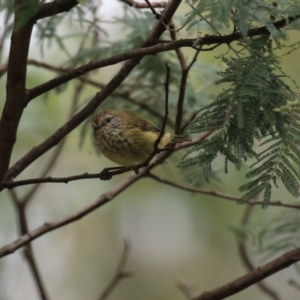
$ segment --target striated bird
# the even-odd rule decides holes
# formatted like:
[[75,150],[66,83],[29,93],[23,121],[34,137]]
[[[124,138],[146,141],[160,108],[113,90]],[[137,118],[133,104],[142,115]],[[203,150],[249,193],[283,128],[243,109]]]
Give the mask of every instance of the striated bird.
[[[159,137],[160,131],[153,123],[142,117],[137,113],[133,111],[125,109],[118,109],[116,110],[104,110],[97,113],[93,118],[91,124],[93,128],[96,142],[102,154],[112,161],[120,165],[125,166],[146,161],[153,152],[154,150],[154,144],[158,137]],[[163,134],[163,135],[157,148],[162,149],[171,144],[184,142],[192,140],[189,137],[180,135],[173,135],[167,132]]]

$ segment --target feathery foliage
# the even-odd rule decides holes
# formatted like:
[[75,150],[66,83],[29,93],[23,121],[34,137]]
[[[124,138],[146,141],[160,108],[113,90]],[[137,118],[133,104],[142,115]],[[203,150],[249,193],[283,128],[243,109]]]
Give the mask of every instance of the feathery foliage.
[[300,243],[299,229],[300,224],[299,211],[295,211],[287,210],[289,211],[282,212],[278,215],[274,216],[267,221],[250,223],[241,226],[231,225],[230,228],[235,234],[238,240],[243,242],[247,242],[254,253],[259,254],[263,261],[268,260],[272,257],[280,255],[285,252],[299,247]]
[[[271,41],[268,36],[251,39],[246,39],[239,44],[240,49],[236,58],[221,56],[222,60],[227,67],[225,71],[218,73],[222,78],[216,83],[230,85],[218,96],[216,101],[202,108],[196,120],[188,127],[187,132],[194,133],[209,131],[213,131],[212,137],[200,145],[195,146],[189,150],[180,165],[183,169],[192,166],[202,169],[201,177],[205,179],[208,175],[206,172],[217,154],[221,152],[225,157],[225,169],[227,173],[227,162],[232,162],[238,170],[244,162],[251,158],[255,158],[256,162],[252,164],[252,170],[245,175],[251,181],[239,188],[245,193],[241,198],[240,202],[246,202],[261,192],[264,192],[264,202],[266,206],[271,196],[271,185],[272,181],[277,187],[277,178],[281,179],[288,191],[295,197],[299,197],[299,174],[296,167],[300,161],[300,151],[296,148],[300,143],[300,129],[298,124],[300,109],[296,106],[295,95],[283,80],[284,76],[280,68],[280,60],[273,51]],[[290,102],[289,110],[285,111],[279,108],[284,107]],[[259,148],[261,152],[256,152],[257,141],[261,143]]]

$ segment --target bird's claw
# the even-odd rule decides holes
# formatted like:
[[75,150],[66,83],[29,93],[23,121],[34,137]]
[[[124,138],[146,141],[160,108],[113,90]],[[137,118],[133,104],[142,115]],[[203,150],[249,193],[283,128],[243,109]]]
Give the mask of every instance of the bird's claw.
[[99,174],[99,176],[100,180],[105,180],[103,181],[109,180],[113,177],[112,176],[109,171],[109,169],[105,168],[107,169],[103,169]]

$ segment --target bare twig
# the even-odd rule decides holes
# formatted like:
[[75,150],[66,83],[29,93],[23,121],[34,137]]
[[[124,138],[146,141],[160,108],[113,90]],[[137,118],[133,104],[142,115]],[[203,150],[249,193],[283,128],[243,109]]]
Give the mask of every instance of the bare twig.
[[257,268],[253,271],[230,282],[224,285],[212,290],[204,292],[200,295],[196,297],[192,298],[192,300],[220,300],[236,294],[245,289],[260,281],[293,264],[294,264],[300,260],[300,248],[297,248],[286,253],[266,264]]
[[[210,190],[199,188],[192,187],[178,184],[172,181],[165,179],[162,178],[154,174],[149,172],[147,175],[147,177],[151,178],[161,183],[165,184],[187,191],[194,193],[197,193],[209,195],[221,198],[232,201],[237,201],[241,198],[240,197],[227,194]],[[300,205],[295,205],[284,203],[280,201],[271,201],[267,204],[271,206],[283,207],[287,208],[300,209]],[[254,205],[263,205],[263,201],[257,201],[251,200],[244,204],[247,204],[251,206]]]
[[[54,146],[69,133],[86,119],[89,115],[93,113],[98,106],[113,92],[117,89],[117,88],[141,60],[141,57],[135,57],[126,62],[116,75],[108,82],[104,88],[93,97],[88,104],[84,107],[65,124],[60,128],[51,136],[39,145],[33,149],[22,158],[6,172],[4,181],[1,181],[0,190],[2,189],[1,184],[6,181],[16,177],[19,174],[29,165],[39,157],[45,153]],[[157,40],[164,31],[164,27],[160,22],[156,22],[147,39],[142,43],[141,48],[145,48],[153,45],[155,40]],[[169,21],[177,9],[181,2],[181,0],[174,0],[170,2],[169,1],[163,13],[164,19]],[[78,73],[75,77],[79,76]]]
[[[37,265],[31,243],[28,243],[24,249],[24,255],[27,262],[30,270],[32,274],[33,279],[35,283],[40,296],[42,300],[47,300],[48,298],[47,292]],[[27,219],[26,214],[26,203],[19,200],[18,197],[14,191],[10,191],[10,195],[16,208],[19,218],[19,227],[20,235],[24,235],[28,233],[29,231]]]
[[[249,271],[254,271],[255,269],[254,265],[251,260],[248,254],[246,245],[245,240],[241,238],[237,235],[238,248],[241,259],[244,264]],[[280,300],[280,299],[276,292],[272,289],[263,281],[258,281],[257,284],[261,291],[265,293],[269,296],[274,300]],[[245,210],[244,214],[242,218],[241,225],[245,226],[248,223],[252,213],[254,207],[252,206],[247,206]]]
[[75,212],[65,217],[58,221],[45,223],[41,226],[31,231],[17,239],[15,241],[0,249],[0,257],[8,255],[14,252],[20,248],[48,232],[52,231],[56,229],[64,226],[80,219],[96,209],[104,205],[109,202],[113,199],[124,190],[141,178],[142,178],[147,170],[144,169],[140,171],[138,175],[132,174],[128,176],[121,181],[111,189],[98,198],[99,199],[94,202]]
[[[188,77],[189,72],[192,66],[196,61],[198,55],[202,46],[196,52],[190,64],[188,65],[183,53],[181,49],[180,48],[176,49],[175,50],[176,54],[181,66],[181,81],[179,90],[179,94],[177,104],[177,111],[175,125],[175,134],[179,134],[183,132],[181,126],[181,124],[183,116],[183,106],[185,98],[186,85]],[[176,42],[177,38],[174,22],[171,20],[170,24],[170,28],[172,29],[170,32],[171,39]]]
[[300,284],[297,282],[291,279],[289,281],[288,279],[288,284],[292,286],[300,292]]
[[[139,2],[132,0],[118,0],[129,5],[130,6],[141,9],[148,9],[149,7],[149,5],[147,3]],[[160,2],[151,2],[151,6],[154,8],[164,8],[166,6],[167,2],[162,1]]]
[[[129,176],[120,182],[113,188],[106,193],[101,196],[98,200],[91,204],[81,209],[70,215],[63,218],[59,221],[55,222],[47,223],[37,228],[22,236],[13,242],[5,246],[0,249],[0,257],[8,255],[32,241],[46,233],[61,227],[78,220],[96,209],[104,205],[109,202],[120,193],[131,185],[138,180],[147,174],[153,168],[161,163],[169,157],[173,151],[175,151],[184,148],[184,146],[178,147],[178,144],[175,148],[167,151],[157,158],[155,162],[146,169],[146,168],[140,170],[139,174],[135,175],[133,174]],[[209,134],[204,134],[194,140],[197,144],[198,143],[204,140]],[[189,144],[192,142],[188,142],[184,144]]]
[[145,0],[146,3],[150,9],[152,13],[158,21],[159,19],[160,21],[161,16],[160,14],[156,12],[155,8],[153,7],[151,2],[149,0]]
[[[36,178],[7,182],[3,184],[3,187],[10,189],[20,186],[35,184],[46,183],[64,183],[66,184],[72,181],[87,179],[99,179],[99,173],[93,173],[91,174],[87,173],[83,173],[83,174],[65,177],[51,177],[51,176],[43,178]],[[195,138],[191,141],[182,143],[180,144],[176,144],[174,148],[159,149],[159,153],[161,150],[165,151],[167,156],[170,156],[174,152],[197,144],[202,142],[208,137],[210,133],[206,133]],[[113,170],[109,175],[113,176],[121,174],[135,169],[133,168],[141,168],[145,166],[143,162],[142,164],[134,166],[109,168]]]
[[[97,61],[91,62],[68,72],[38,86],[29,90],[26,97],[25,105],[38,96],[71,80],[93,70],[112,65],[131,59],[140,59],[144,56],[149,55],[153,55],[158,53],[177,49],[183,47],[190,47],[199,50],[199,47],[194,46],[197,39],[181,39],[181,40],[160,44],[153,46],[144,46],[132,51],[105,59]],[[221,36],[212,35],[201,38],[202,51],[204,51],[203,45],[213,45],[218,46],[224,44],[229,44],[245,37],[239,32],[235,32],[237,33]],[[266,26],[256,28],[248,30],[248,36],[251,37],[269,33]],[[272,24],[279,29],[283,27],[287,24],[299,18],[300,16],[286,18]],[[213,50],[214,46],[210,49],[205,50]],[[153,40],[150,41],[154,44]]]
[[[27,234],[29,230],[28,225],[26,213],[26,208],[29,203],[33,198],[34,195],[37,191],[41,184],[36,184],[22,199],[18,199],[15,192],[12,189],[11,194],[13,200],[19,216],[20,230],[20,235]],[[38,269],[34,255],[31,243],[28,243],[24,251],[25,256],[28,263],[42,300],[48,299],[46,289],[42,281],[41,276]],[[54,166],[62,150],[66,140],[64,138],[55,150],[46,167],[41,176],[42,177],[47,176]],[[69,116],[70,117],[75,113],[80,93],[83,87],[83,83],[81,81],[75,89],[72,104],[70,109]]]
[[[157,111],[151,106],[146,103],[147,102],[142,100],[144,99],[135,100],[131,95],[132,88],[130,88],[130,91],[116,91],[111,94],[113,96],[125,99],[125,100],[130,102],[136,105],[145,110],[155,117],[159,119],[163,119],[163,115]],[[65,73],[70,71],[70,68],[59,67],[32,59],[28,59],[28,64],[31,65],[45,68],[45,69],[61,73]],[[105,84],[88,78],[84,76],[80,77],[75,78],[82,82],[101,89],[105,87]],[[172,127],[176,126],[172,119],[168,119],[167,123]],[[1,66],[0,68],[0,74],[1,72]],[[127,87],[127,85],[124,86]]]
[[177,284],[177,286],[180,290],[186,297],[188,300],[191,299],[196,296],[196,287],[193,285],[182,280],[180,280]]
[[121,256],[120,261],[113,277],[107,286],[101,294],[99,298],[99,300],[104,300],[108,298],[108,297],[120,282],[122,280],[126,278],[132,277],[134,275],[130,272],[125,272],[124,269],[128,259],[130,248],[129,250],[129,245],[127,241],[125,239],[124,243],[124,247],[123,252]]
[[181,132],[181,124],[183,116],[183,108],[185,97],[186,85],[189,72],[192,66],[196,61],[199,53],[200,53],[201,47],[198,51],[197,49],[192,60],[189,65],[183,68],[182,71],[180,87],[180,90],[177,105],[177,110],[175,132],[178,134],[182,133]]
[[166,80],[164,85],[165,87],[165,114],[162,123],[162,125],[159,136],[158,137],[154,144],[154,150],[151,156],[153,157],[149,157],[147,161],[150,162],[152,158],[156,155],[159,149],[158,148],[160,141],[164,134],[169,112],[168,110],[169,98],[169,91],[170,73],[170,68],[168,64],[166,63],[165,62],[166,70]]

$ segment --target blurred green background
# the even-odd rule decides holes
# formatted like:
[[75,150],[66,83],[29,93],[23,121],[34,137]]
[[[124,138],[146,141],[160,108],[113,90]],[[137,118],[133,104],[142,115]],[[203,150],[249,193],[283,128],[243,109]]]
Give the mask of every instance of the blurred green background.
[[[126,239],[130,245],[129,259],[124,270],[134,273],[133,278],[123,279],[109,298],[113,300],[121,299],[125,300],[142,299],[146,300],[167,299],[179,300],[186,298],[176,285],[181,282],[195,286],[196,295],[219,286],[247,273],[239,255],[235,236],[228,226],[240,224],[246,206],[218,198],[190,193],[157,183],[150,179],[141,179],[109,203],[80,220],[36,239],[32,244],[41,274],[51,299],[64,300],[97,299],[112,277],[119,261]],[[27,209],[30,230],[46,222],[58,220],[93,202],[126,176],[126,174],[105,182],[96,179],[71,182],[67,184],[43,184],[35,195]],[[71,82],[61,94],[51,92],[46,96],[33,100],[25,110],[19,129],[17,142],[13,153],[12,164],[60,127],[67,120],[70,104],[69,99],[73,96],[74,86]],[[112,165],[107,159],[96,154],[89,130],[82,148],[79,148],[81,126],[68,135],[61,155],[50,175],[54,177],[63,177],[87,172],[94,173]],[[29,268],[22,254],[22,249],[0,260],[0,299],[39,299]],[[8,191],[0,194],[0,245],[4,246],[18,237],[17,229],[18,219]],[[229,174],[223,174],[223,161],[220,157],[214,164],[214,170],[218,177],[202,187],[231,194],[238,195],[238,188],[243,182],[243,177],[231,167]],[[299,299],[299,292],[287,284],[288,279],[299,278],[293,267],[274,275],[265,281],[284,299]],[[171,157],[167,165],[156,169],[154,173],[186,185],[186,181],[176,166],[184,152]],[[41,68],[29,66],[27,87],[32,87],[54,77],[54,73],[45,71]],[[297,81],[300,65],[299,50],[283,58],[283,69]],[[38,177],[54,149],[36,161],[20,175],[18,179]],[[251,221],[258,224],[281,212],[280,208],[273,207],[263,210],[256,206]],[[100,14],[109,20],[113,14],[121,14],[122,10],[118,1],[104,1]],[[270,299],[256,287],[252,287],[228,299]],[[65,59],[64,55],[56,46],[46,50],[42,59],[56,65]],[[222,66],[215,65],[215,55],[225,50],[201,53],[198,60],[208,62],[217,68]],[[273,193],[273,200],[295,201],[284,190],[278,189]],[[120,66],[103,69],[97,73],[102,82],[104,78],[108,80]],[[39,43],[36,37],[31,44],[29,58],[40,57]],[[82,103],[93,97],[97,89],[88,87],[80,98]],[[122,34],[119,27],[109,23],[107,29],[113,39]],[[4,104],[6,77],[0,79],[1,110]],[[65,34],[75,31],[71,21],[60,25]],[[268,261],[259,259],[253,250],[253,263],[258,266]],[[20,187],[14,190],[21,197],[31,187]],[[299,40],[299,33],[292,33],[291,39]],[[76,45],[74,41],[69,44],[70,53]],[[186,55],[191,59],[191,52],[187,50]],[[108,100],[104,106],[111,107]],[[5,52],[7,58],[8,48]]]

